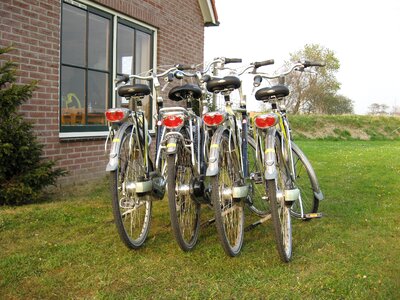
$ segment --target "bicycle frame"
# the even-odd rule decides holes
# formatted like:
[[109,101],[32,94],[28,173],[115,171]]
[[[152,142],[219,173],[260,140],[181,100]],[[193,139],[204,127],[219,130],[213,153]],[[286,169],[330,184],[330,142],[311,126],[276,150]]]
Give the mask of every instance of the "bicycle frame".
[[[187,124],[186,126],[189,130],[190,143],[186,142],[182,134],[179,132],[183,125],[178,128],[170,129],[165,126],[161,125],[160,143],[156,155],[156,167],[157,169],[161,167],[162,159],[162,153],[164,150],[166,154],[175,154],[177,149],[177,142],[181,142],[185,147],[191,154],[191,161],[195,168],[197,175],[201,174],[200,164],[201,160],[200,153],[201,148],[200,145],[200,139],[197,139],[197,147],[198,151],[195,154],[194,147],[194,120],[197,120],[197,124],[201,124],[199,118],[192,112],[182,107],[169,107],[167,108],[161,108],[159,111],[159,119],[160,123],[164,116],[173,115],[183,115]],[[200,126],[196,126],[197,130],[196,136],[200,137]],[[165,174],[165,167],[162,171],[162,174]]]
[[[222,136],[224,133],[228,133],[229,139],[233,143],[229,143],[230,148],[229,152],[235,151],[240,167],[241,178],[245,181],[246,177],[245,174],[248,174],[247,155],[247,127],[245,127],[246,135],[242,141],[243,127],[241,130],[238,125],[238,120],[232,106],[229,95],[225,96],[226,104],[225,108],[226,114],[226,120],[213,132],[210,147],[209,161],[207,169],[206,176],[216,176],[219,172],[219,146],[221,142]],[[234,187],[232,194],[233,198],[243,198],[247,196],[248,192],[248,185],[240,186]],[[242,119],[246,122],[242,122],[242,126],[247,126],[246,119]],[[243,113],[245,109],[236,110]]]
[[[307,158],[297,145],[291,140],[290,126],[287,118],[286,113],[277,108],[272,111],[277,115],[279,120],[275,126],[265,129],[261,129],[257,128],[255,132],[256,148],[256,154],[260,156],[263,162],[265,171],[264,178],[268,180],[276,178],[277,172],[275,162],[275,136],[279,134],[281,142],[281,150],[287,166],[290,173],[291,181],[295,182],[296,171],[293,156],[293,149],[295,149],[297,154],[301,157],[302,161],[306,164],[308,174],[310,175],[314,196],[321,201],[324,197],[319,187],[316,175],[310,163]],[[285,194],[289,201],[298,200],[302,219],[305,217],[301,195],[296,192],[289,192],[289,194]],[[289,191],[291,188],[289,185]]]
[[[136,106],[134,102],[133,107],[135,110],[131,110],[127,121],[123,123],[117,128],[110,126],[110,130],[106,142],[107,145],[109,138],[112,137],[112,143],[109,156],[109,161],[106,168],[106,171],[115,171],[118,167],[119,158],[118,155],[123,136],[128,128],[132,127],[129,139],[129,158],[132,153],[133,138],[136,137],[136,141],[140,147],[140,154],[143,158],[144,166],[147,180],[139,182],[135,182],[135,193],[143,193],[151,191],[152,187],[152,183],[150,179],[149,145],[148,124],[143,111]],[[140,136],[142,133],[143,140],[140,142]],[[135,101],[135,99],[130,100]]]
[[[280,149],[284,162],[285,163],[291,179],[289,190],[285,192],[285,200],[293,201],[298,200],[300,208],[301,219],[305,219],[305,216],[301,194],[295,186],[296,180],[296,168],[293,156],[293,149],[295,149],[297,155],[306,167],[307,174],[308,173],[315,198],[319,200],[323,200],[323,195],[319,187],[317,179],[313,169],[310,163],[304,154],[293,142],[291,136],[289,121],[286,115],[286,109],[280,108],[277,102],[283,98],[271,98],[267,101],[272,104],[272,112],[277,116],[278,120],[275,126],[265,129],[256,128],[254,139],[257,141],[257,148],[260,147],[262,149],[256,151],[257,155],[261,155],[265,170],[265,179],[272,179],[276,178],[277,174],[275,163],[275,136],[279,135],[281,140]],[[325,63],[319,62],[304,61],[293,64],[290,68],[278,75],[271,75],[257,72],[257,68],[264,64],[264,62],[252,64],[243,71],[244,72],[249,69],[253,69],[252,73],[258,75],[254,77],[253,87],[258,87],[263,78],[270,79],[279,79],[279,84],[283,85],[285,82],[285,76],[295,70],[302,71],[306,68],[314,66],[321,67],[325,66]],[[265,151],[262,148],[262,144],[259,139],[263,135]]]

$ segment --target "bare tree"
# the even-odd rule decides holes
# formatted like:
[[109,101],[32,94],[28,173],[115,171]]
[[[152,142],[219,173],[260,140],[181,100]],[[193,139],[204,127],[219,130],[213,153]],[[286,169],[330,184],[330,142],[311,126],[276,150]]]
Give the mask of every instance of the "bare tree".
[[332,50],[316,44],[305,45],[304,49],[291,54],[289,64],[305,59],[313,61],[322,61],[326,63],[326,67],[321,67],[316,70],[311,69],[307,72],[293,72],[287,77],[286,81],[292,93],[287,97],[285,104],[290,111],[295,114],[300,112],[309,113],[329,113],[325,108],[329,106],[326,102],[331,100],[333,95],[335,97],[337,92],[340,88],[340,84],[335,77],[340,65],[339,61]]
[[388,113],[389,106],[385,104],[373,103],[368,108],[368,114],[373,115],[387,115]]
[[395,106],[392,107],[392,110],[391,114],[396,116],[400,116],[400,106],[393,105]]

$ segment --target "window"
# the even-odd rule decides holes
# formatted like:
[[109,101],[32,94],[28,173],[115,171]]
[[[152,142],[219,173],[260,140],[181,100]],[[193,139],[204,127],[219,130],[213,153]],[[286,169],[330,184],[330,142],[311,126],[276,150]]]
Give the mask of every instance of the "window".
[[[124,74],[138,74],[146,71],[151,68],[151,36],[149,33],[142,30],[138,30],[137,27],[119,18],[117,28],[117,76]],[[151,121],[151,107],[150,98],[148,95],[143,101],[143,109],[146,113],[147,120]],[[123,105],[126,101],[117,96],[117,106]],[[145,84],[148,82],[140,82]]]
[[[124,74],[140,73],[149,70],[153,64],[153,48],[154,30],[150,29],[127,20],[114,12],[96,5],[91,6],[72,0],[65,0],[62,5],[61,59],[60,126],[61,136],[65,133],[71,133],[66,136],[73,136],[73,133],[87,132],[86,136],[95,135],[95,132],[103,132],[107,130],[104,112],[107,108],[124,105],[124,100],[117,97],[114,92],[113,79],[119,75]],[[152,116],[152,103],[146,98],[143,104],[148,116]]]

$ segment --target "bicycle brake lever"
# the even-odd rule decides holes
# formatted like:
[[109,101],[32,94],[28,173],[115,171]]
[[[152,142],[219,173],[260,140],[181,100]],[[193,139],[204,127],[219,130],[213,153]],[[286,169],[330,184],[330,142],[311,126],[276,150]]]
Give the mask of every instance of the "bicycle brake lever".
[[169,84],[169,82],[168,82],[163,86],[162,91],[163,92],[164,92]]

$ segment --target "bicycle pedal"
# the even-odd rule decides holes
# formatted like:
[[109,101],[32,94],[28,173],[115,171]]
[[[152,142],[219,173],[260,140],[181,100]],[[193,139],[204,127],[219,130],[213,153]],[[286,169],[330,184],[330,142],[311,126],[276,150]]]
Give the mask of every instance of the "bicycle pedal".
[[255,222],[251,224],[244,228],[245,232],[247,232],[253,229],[262,224],[268,220],[271,219],[271,214],[269,214],[267,215]]
[[156,176],[151,179],[152,183],[152,193],[155,198],[160,200],[163,199],[165,193],[166,187],[166,180],[161,176]]
[[215,222],[215,218],[211,218],[213,219],[210,219],[204,222],[200,225],[202,228],[206,227],[214,223]]
[[304,215],[304,219],[310,219],[321,218],[323,216],[322,213],[309,213]]
[[248,232],[255,228],[262,223],[254,223],[252,224],[251,224],[244,228],[244,231],[247,232]]

